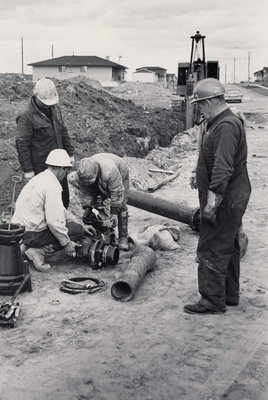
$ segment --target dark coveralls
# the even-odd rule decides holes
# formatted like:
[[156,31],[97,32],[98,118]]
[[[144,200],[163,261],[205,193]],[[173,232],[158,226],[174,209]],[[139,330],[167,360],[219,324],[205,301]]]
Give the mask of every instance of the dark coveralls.
[[[49,107],[48,111],[44,112],[39,109],[35,102],[35,96],[33,96],[26,110],[22,111],[16,119],[18,132],[16,140],[16,147],[17,149],[19,162],[24,173],[34,171],[35,175],[45,170],[47,166],[45,163],[47,157],[50,152],[55,149],[65,149],[70,157],[73,156],[74,150],[66,127],[63,121],[60,108],[57,104]],[[69,192],[67,178],[65,177],[61,183],[63,189],[62,196],[64,206],[67,208],[69,204]]]
[[[214,118],[207,126],[207,131],[203,134],[197,168],[197,184],[199,195],[201,218],[199,239],[197,248],[198,270],[198,283],[201,296],[200,303],[212,310],[225,310],[225,302],[239,303],[240,251],[238,237],[238,229],[241,224],[242,218],[247,206],[251,190],[246,164],[247,156],[247,147],[245,131],[239,118],[232,113],[229,108]],[[202,218],[202,212],[206,206],[208,189],[209,190],[224,197],[217,211],[217,224],[214,226]]]

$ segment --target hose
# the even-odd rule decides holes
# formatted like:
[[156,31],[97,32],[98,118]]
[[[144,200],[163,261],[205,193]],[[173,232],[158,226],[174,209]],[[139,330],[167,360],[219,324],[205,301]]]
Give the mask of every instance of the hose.
[[105,286],[105,282],[95,278],[87,277],[73,277],[75,278],[65,279],[63,280],[60,285],[60,291],[71,294],[85,293],[90,294],[103,290]]

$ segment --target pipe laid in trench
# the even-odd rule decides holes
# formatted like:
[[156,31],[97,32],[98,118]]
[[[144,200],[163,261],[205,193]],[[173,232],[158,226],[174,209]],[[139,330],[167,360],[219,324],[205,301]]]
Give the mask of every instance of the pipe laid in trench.
[[142,209],[146,211],[166,217],[189,225],[195,231],[199,231],[199,208],[195,209],[191,207],[166,200],[153,195],[131,189],[128,196],[128,205],[136,207]]
[[156,255],[154,251],[149,247],[145,246],[136,246],[133,250],[132,256],[130,262],[123,273],[111,287],[111,293],[114,299],[118,301],[125,302],[131,300],[144,277],[146,273],[152,269],[156,263]]

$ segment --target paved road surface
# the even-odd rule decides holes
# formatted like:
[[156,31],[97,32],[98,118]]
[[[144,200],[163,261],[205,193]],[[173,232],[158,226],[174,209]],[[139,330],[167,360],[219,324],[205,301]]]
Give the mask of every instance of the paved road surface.
[[[267,96],[260,94],[256,92],[252,89],[248,89],[243,87],[240,87],[241,90],[243,94],[243,100],[241,104],[239,103],[229,103],[229,105],[235,105],[244,112],[249,113],[267,113],[268,115],[268,88],[267,91]],[[239,87],[236,85],[228,85],[228,88],[232,88],[231,87],[235,88]]]

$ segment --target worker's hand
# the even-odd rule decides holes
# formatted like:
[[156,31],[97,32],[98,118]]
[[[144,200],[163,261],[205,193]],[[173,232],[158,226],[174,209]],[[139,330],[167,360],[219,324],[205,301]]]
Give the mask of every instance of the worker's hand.
[[110,220],[111,220],[112,227],[114,228],[118,226],[118,216],[115,214],[111,214]]
[[203,220],[205,220],[215,226],[216,226],[217,221],[216,218],[217,208],[212,206],[208,204],[207,204],[204,209],[202,215]]
[[65,250],[67,255],[71,257],[75,257],[76,255],[76,249],[77,247],[81,247],[82,245],[70,240],[64,247]]
[[93,236],[97,236],[97,232],[95,228],[90,225],[84,225],[84,229],[85,233],[92,237]]
[[217,210],[222,200],[222,196],[213,192],[208,190],[207,201],[207,203],[202,213],[202,218],[210,223],[215,226],[216,226],[217,220],[216,218]]
[[28,172],[24,173],[24,178],[28,181],[34,177],[35,175],[36,174],[32,171],[30,172]]
[[75,157],[74,156],[70,156],[70,162],[73,166],[75,162]]
[[190,187],[193,189],[197,189],[196,173],[195,171],[192,171],[189,182],[190,183]]

